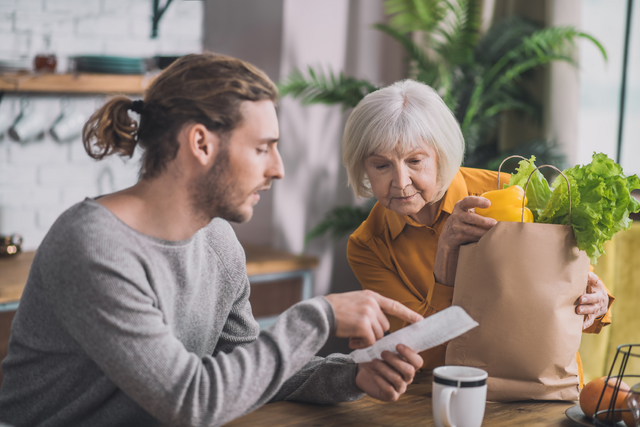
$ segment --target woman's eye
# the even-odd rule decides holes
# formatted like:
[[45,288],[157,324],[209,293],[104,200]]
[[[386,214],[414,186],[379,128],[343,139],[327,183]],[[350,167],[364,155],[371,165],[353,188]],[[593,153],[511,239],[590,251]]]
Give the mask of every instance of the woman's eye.
[[377,165],[375,166],[376,170],[383,170],[388,167],[387,166],[387,165]]
[[256,149],[258,153],[259,154],[267,153],[268,149],[259,148]]

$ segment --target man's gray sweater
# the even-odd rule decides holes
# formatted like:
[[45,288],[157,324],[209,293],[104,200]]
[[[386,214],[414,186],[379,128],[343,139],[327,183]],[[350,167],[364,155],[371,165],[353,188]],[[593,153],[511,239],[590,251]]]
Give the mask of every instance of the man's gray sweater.
[[12,329],[8,356],[2,364],[4,379],[0,393],[0,421],[19,426],[86,426],[163,425],[200,426],[221,425],[270,401],[289,400],[323,403],[353,400],[363,395],[355,384],[356,364],[347,356],[314,357],[334,327],[333,309],[325,298],[317,297],[297,304],[285,312],[272,327],[260,332],[248,301],[250,289],[243,250],[228,222],[218,218],[187,240],[174,242],[150,237],[128,227],[103,206],[89,199],[70,208],[58,219],[37,251]]

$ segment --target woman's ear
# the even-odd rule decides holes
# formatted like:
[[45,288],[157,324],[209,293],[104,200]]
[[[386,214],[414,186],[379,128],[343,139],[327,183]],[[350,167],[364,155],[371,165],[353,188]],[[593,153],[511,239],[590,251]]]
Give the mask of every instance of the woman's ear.
[[194,124],[187,129],[188,148],[198,162],[204,166],[208,166],[212,164],[217,154],[220,142],[218,135],[209,131],[203,124]]

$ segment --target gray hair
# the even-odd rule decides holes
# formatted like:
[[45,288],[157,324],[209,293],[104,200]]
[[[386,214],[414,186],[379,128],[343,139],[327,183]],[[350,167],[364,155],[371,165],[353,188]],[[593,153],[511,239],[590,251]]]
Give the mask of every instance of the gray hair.
[[453,114],[440,97],[431,87],[413,80],[403,80],[369,94],[359,102],[347,120],[342,141],[342,158],[348,174],[348,182],[358,196],[370,198],[373,194],[364,166],[365,159],[374,154],[392,151],[399,145],[403,150],[429,146],[435,150],[438,164],[437,179],[438,188],[431,203],[442,198],[461,165],[464,154],[464,139],[459,126]]

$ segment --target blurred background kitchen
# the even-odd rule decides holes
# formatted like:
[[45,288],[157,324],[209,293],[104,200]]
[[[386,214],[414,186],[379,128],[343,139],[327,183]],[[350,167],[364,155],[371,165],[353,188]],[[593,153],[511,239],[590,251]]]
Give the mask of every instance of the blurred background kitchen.
[[[120,92],[141,99],[144,87],[173,57],[205,50],[239,57],[260,66],[275,81],[286,82],[297,69],[309,80],[308,67],[325,74],[340,73],[379,87],[416,74],[415,63],[400,42],[372,25],[391,22],[383,0],[0,0],[0,236],[22,235],[21,251],[35,251],[56,218],[66,209],[85,198],[125,189],[137,181],[139,153],[131,159],[109,158],[97,163],[86,155],[79,135],[83,122],[111,93]],[[533,114],[503,111],[484,134],[488,149],[469,152],[466,164],[495,168],[495,159],[508,154],[537,155],[562,167],[588,163],[594,150],[621,162],[626,174],[640,173],[640,5],[630,0],[487,0],[478,3],[480,36],[506,20],[517,16],[540,27],[572,26],[595,37],[606,50],[606,61],[594,42],[577,37],[571,55],[576,64],[555,60],[523,76]],[[346,175],[339,158],[341,133],[350,109],[340,105],[304,105],[301,100],[287,95],[280,101],[281,150],[287,177],[261,198],[251,222],[234,226],[242,243],[313,256],[319,261],[313,273],[313,295],[361,289],[345,258],[346,238],[322,234],[305,244],[305,238],[335,207],[351,207],[349,213],[367,212],[367,201],[356,200],[346,185]],[[584,340],[582,352],[588,379],[604,374],[619,343],[640,343],[640,324],[637,318],[640,293],[640,234],[636,227],[611,241],[596,270],[616,297],[613,326]],[[324,351],[345,350],[343,342],[330,342]],[[424,38],[418,30],[407,35],[419,45]]]

